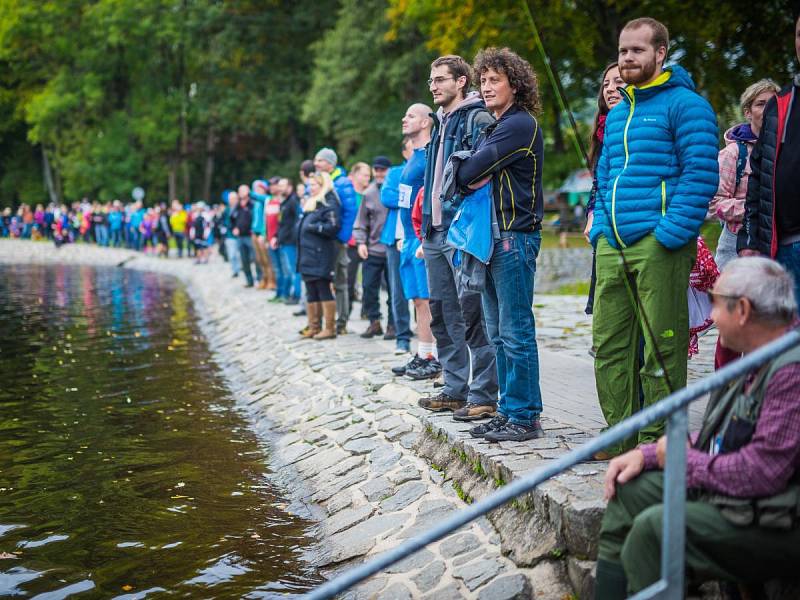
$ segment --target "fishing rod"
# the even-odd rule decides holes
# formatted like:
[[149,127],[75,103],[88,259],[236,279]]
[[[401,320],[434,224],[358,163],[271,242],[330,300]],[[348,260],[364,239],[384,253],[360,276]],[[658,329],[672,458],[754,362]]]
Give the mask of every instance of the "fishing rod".
[[[527,0],[520,0],[523,10],[532,29],[535,43],[538,49],[561,110],[567,114],[573,133],[574,145],[579,157],[591,173],[592,169],[585,146],[579,133],[576,121],[560,79],[555,72],[544,46]],[[620,246],[618,250],[626,276],[625,280],[626,286],[635,300],[637,308],[647,333],[651,340],[655,356],[664,377],[669,393],[675,393],[672,385],[663,355],[658,345],[638,291],[633,284],[633,273],[623,251],[621,240],[618,240]],[[605,198],[598,194],[603,204],[603,208],[607,213],[607,208]]]

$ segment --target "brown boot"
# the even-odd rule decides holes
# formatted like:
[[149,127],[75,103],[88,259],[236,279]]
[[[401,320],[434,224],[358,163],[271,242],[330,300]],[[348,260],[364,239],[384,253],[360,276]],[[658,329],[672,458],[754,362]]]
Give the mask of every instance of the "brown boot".
[[311,339],[321,331],[320,318],[321,320],[321,303],[317,302],[311,302],[307,304],[306,310],[308,318],[308,323],[306,327],[298,333],[302,336]]
[[331,301],[326,301],[321,303],[324,319],[324,329],[313,337],[318,340],[334,339],[337,336],[336,331],[336,304],[335,299]]
[[359,336],[365,339],[369,339],[376,336],[383,336],[384,334],[381,324],[380,320],[374,320],[376,321],[371,321],[369,326],[365,332]]

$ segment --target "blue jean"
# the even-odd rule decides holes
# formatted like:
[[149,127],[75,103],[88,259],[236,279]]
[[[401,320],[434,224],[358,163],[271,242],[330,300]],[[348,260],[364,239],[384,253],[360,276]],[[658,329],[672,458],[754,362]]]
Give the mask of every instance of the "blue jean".
[[101,225],[95,225],[95,235],[96,243],[100,246],[108,246],[108,238],[109,234],[107,225]]
[[286,274],[287,279],[285,296],[299,299],[302,294],[302,282],[301,275],[296,271],[297,255],[297,245],[286,245],[279,248],[280,263],[282,271]]
[[110,231],[110,235],[111,245],[114,247],[120,247],[122,244],[122,230],[119,228],[112,228]]
[[241,270],[241,259],[238,246],[237,238],[233,237],[225,237],[224,242],[227,256],[234,276],[237,276]]
[[274,273],[276,285],[276,297],[283,298],[288,298],[289,290],[291,283],[291,274],[285,271],[281,262],[279,249],[273,249],[268,246],[268,252]]
[[396,338],[398,342],[408,343],[411,337],[410,322],[410,315],[408,307],[408,301],[404,295],[400,273],[400,254],[395,245],[387,245],[387,265],[389,285],[392,297],[392,309],[396,332]]
[[775,259],[789,271],[793,276],[795,288],[795,299],[800,303],[800,241],[795,243],[784,245],[779,245]]
[[524,425],[530,425],[539,418],[542,408],[541,394],[539,380],[539,361],[535,330],[535,323],[532,309],[536,263],[541,243],[541,235],[539,231],[529,233],[513,231],[501,233],[501,239],[495,242],[492,258],[487,269],[486,287],[482,294],[482,301],[489,338],[495,346],[500,396],[498,411],[513,423]]

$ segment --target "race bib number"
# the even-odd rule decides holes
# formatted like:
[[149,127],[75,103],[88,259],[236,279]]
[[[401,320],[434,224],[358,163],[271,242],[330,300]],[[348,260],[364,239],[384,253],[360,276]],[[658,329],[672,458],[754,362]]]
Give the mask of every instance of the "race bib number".
[[399,200],[398,205],[402,208],[411,208],[412,198],[412,192],[413,190],[411,186],[404,184],[399,184]]

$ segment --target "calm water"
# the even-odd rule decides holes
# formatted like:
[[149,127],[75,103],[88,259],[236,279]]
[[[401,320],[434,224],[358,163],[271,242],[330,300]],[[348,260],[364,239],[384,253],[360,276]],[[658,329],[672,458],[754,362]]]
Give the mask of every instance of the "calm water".
[[195,323],[196,319],[184,288],[169,278],[117,268],[47,267],[0,267],[0,597],[27,596],[51,600],[76,595],[81,598],[256,598],[301,592],[320,581],[306,561],[309,524],[287,513],[279,490],[270,483],[265,451],[237,412]]

